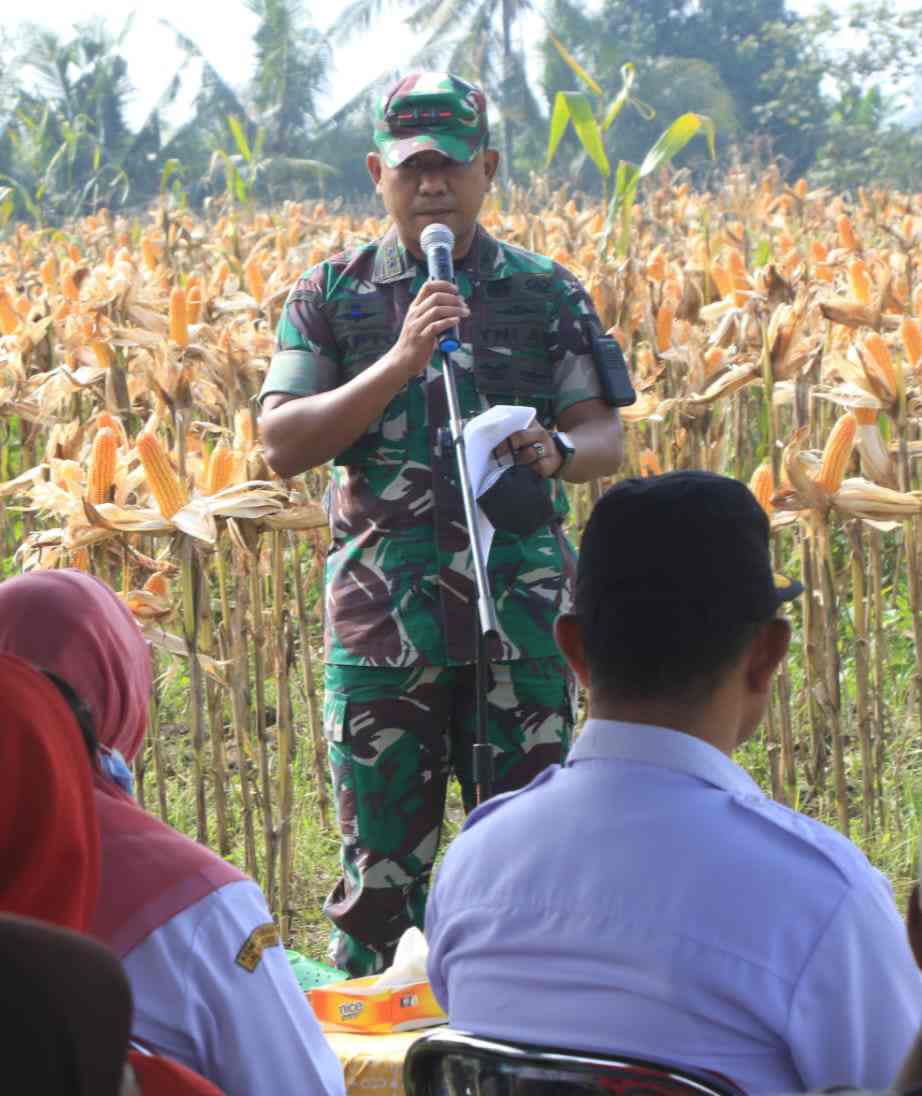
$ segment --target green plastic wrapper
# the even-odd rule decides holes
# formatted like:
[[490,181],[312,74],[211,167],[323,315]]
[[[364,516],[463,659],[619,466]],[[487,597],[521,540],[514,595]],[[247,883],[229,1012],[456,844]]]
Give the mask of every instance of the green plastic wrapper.
[[301,988],[305,992],[317,987],[345,980],[349,978],[348,973],[309,958],[294,950],[286,949],[286,954]]

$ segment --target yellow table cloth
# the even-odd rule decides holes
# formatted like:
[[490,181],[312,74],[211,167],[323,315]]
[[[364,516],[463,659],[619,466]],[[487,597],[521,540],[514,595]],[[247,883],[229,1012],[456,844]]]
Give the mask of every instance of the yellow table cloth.
[[415,1031],[369,1035],[346,1032],[325,1032],[326,1037],[343,1066],[347,1093],[352,1094],[372,1092],[403,1094],[403,1064],[407,1051],[413,1042],[433,1029],[432,1027]]

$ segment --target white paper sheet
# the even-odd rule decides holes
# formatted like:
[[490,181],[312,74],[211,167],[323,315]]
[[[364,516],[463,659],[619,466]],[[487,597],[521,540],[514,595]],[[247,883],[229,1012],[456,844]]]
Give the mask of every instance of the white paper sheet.
[[[533,407],[496,405],[468,422],[463,429],[469,476],[474,497],[478,498],[493,485],[505,469],[513,464],[513,459],[509,454],[497,461],[491,452],[512,433],[526,429],[534,420],[536,412]],[[482,550],[484,561],[488,560],[495,529],[478,504],[476,508],[476,534]]]

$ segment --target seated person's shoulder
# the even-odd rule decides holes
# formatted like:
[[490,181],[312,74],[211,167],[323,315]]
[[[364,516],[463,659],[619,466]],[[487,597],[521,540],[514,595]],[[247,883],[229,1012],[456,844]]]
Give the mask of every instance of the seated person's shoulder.
[[839,878],[844,885],[851,886],[871,881],[876,884],[880,877],[861,850],[842,834],[821,822],[764,796],[754,795],[734,795],[734,804],[744,812],[751,822],[764,829],[766,838],[788,852],[799,861],[803,870]]

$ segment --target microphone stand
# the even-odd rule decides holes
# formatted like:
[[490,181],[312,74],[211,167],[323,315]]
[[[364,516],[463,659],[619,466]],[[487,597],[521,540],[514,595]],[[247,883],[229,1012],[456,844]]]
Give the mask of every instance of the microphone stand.
[[448,406],[450,439],[454,450],[467,528],[472,554],[477,595],[476,704],[476,722],[472,769],[477,806],[486,801],[492,794],[493,772],[493,756],[487,733],[487,710],[489,642],[499,636],[495,605],[489,585],[486,564],[476,532],[476,505],[468,473],[467,455],[451,353],[442,348],[443,376]]

